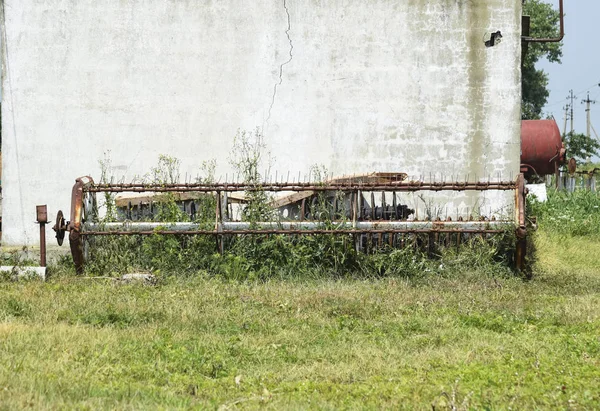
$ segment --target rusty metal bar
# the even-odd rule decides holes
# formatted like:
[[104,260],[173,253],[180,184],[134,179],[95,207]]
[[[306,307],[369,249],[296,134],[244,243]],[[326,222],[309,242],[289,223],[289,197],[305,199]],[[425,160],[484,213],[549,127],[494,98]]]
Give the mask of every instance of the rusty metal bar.
[[563,0],[559,0],[560,28],[560,32],[559,37],[553,38],[536,38],[525,36],[522,37],[522,41],[534,43],[546,43],[559,42],[563,40],[565,34],[564,29],[564,17]]
[[37,222],[40,227],[40,267],[46,267],[46,243],[45,226],[48,222],[47,213],[47,205],[37,205],[36,208]]
[[357,190],[368,191],[399,191],[403,192],[422,191],[476,191],[499,190],[513,190],[517,187],[515,182],[476,182],[468,183],[452,182],[428,183],[420,181],[414,182],[380,183],[375,184],[361,183],[357,184],[349,183],[324,184],[300,183],[277,183],[253,184],[238,183],[224,184],[220,183],[212,184],[167,184],[161,185],[145,184],[111,184],[89,185],[84,188],[84,192],[210,192],[263,191],[270,191],[274,192],[283,191],[340,191],[349,192]]
[[525,267],[525,263],[527,247],[526,209],[526,197],[527,193],[525,185],[524,175],[520,173],[517,180],[518,186],[516,193],[516,202],[515,206],[517,215],[516,216],[517,222],[516,237],[517,237],[515,253],[515,265],[518,271],[522,271]]
[[84,263],[83,246],[81,234],[81,227],[83,203],[82,201],[83,197],[83,182],[81,179],[77,179],[72,191],[71,216],[70,222],[68,227],[69,233],[69,243],[77,274],[82,274]]

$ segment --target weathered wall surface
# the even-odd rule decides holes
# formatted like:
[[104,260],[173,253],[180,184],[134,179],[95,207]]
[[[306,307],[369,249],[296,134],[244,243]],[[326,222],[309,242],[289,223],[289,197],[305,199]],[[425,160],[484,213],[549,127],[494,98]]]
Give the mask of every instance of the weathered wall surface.
[[[73,179],[81,175],[99,176],[99,161],[108,150],[116,173],[128,179],[147,172],[161,153],[181,158],[184,173],[195,175],[202,160],[218,159],[218,174],[232,173],[227,159],[237,130],[261,128],[279,174],[306,173],[312,164],[324,164],[334,175],[375,171],[404,171],[414,175],[444,174],[449,177],[511,176],[518,172],[520,144],[520,26],[521,0],[369,0],[258,0],[246,3],[240,0],[5,0],[3,67],[3,239],[5,244],[36,243],[35,204],[47,204],[52,215],[60,208],[68,210]],[[484,35],[501,29],[503,43],[491,48],[484,47]]]

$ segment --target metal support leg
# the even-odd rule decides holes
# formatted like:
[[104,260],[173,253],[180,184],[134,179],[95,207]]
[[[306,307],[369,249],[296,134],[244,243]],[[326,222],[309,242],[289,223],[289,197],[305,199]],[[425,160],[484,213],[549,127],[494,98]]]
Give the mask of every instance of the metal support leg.
[[39,205],[36,207],[37,217],[37,222],[40,226],[40,267],[46,267],[46,243],[45,226],[48,222],[47,215],[47,205]]

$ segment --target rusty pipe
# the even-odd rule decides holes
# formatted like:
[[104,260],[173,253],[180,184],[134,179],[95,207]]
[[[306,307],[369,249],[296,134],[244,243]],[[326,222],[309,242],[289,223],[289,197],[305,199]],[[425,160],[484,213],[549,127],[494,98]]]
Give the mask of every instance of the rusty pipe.
[[559,37],[551,38],[539,38],[527,37],[523,36],[522,39],[524,41],[534,43],[555,43],[559,42],[563,40],[565,34],[564,29],[564,17],[563,0],[559,0],[560,27],[560,32]]
[[498,190],[516,190],[516,182],[473,182],[469,183],[459,182],[428,183],[421,181],[410,182],[367,184],[352,184],[344,183],[330,184],[292,183],[247,184],[243,183],[237,184],[167,184],[163,185],[119,184],[91,185],[82,189],[86,192],[203,192],[271,191],[275,192],[284,191],[353,191],[357,190],[370,191],[396,191],[401,192],[424,191],[475,191]]

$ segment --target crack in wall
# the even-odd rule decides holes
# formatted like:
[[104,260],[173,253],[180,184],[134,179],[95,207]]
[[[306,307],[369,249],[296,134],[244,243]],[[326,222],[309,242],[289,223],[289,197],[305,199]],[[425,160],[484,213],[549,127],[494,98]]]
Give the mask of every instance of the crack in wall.
[[291,19],[288,7],[287,6],[287,0],[283,0],[283,6],[287,16],[287,22],[288,24],[285,33],[288,39],[290,45],[289,54],[289,59],[281,64],[279,70],[279,81],[274,85],[272,99],[268,112],[268,115],[266,121],[267,123],[271,117],[271,113],[276,100],[277,88],[282,84],[283,80],[283,70],[284,66],[288,64],[292,61],[293,57],[293,50],[294,48],[292,40],[290,36],[291,26]]

